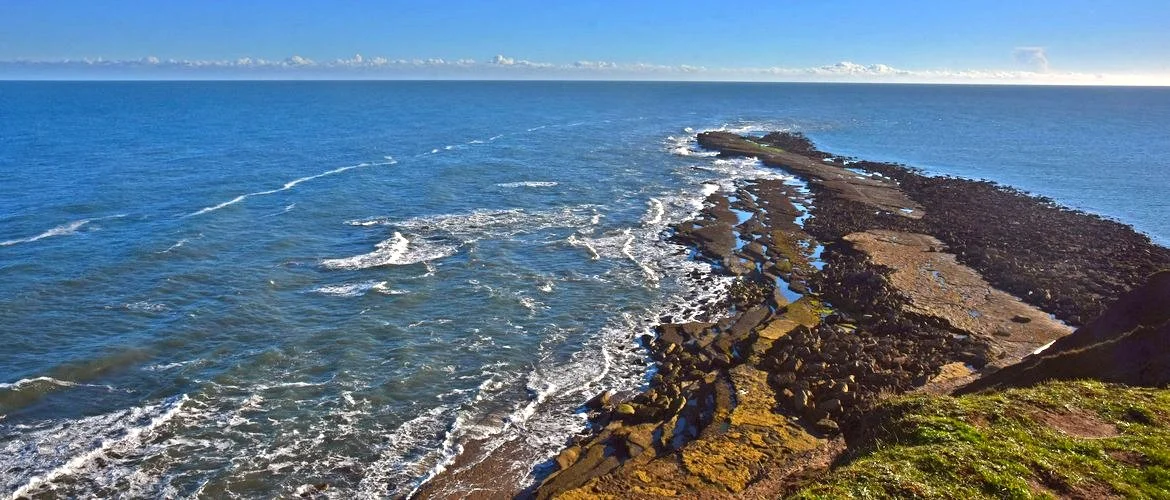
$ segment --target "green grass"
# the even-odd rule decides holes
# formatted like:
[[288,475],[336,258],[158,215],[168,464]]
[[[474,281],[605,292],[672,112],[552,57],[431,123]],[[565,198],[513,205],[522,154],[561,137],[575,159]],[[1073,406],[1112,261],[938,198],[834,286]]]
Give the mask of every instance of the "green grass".
[[[994,394],[957,397],[907,396],[881,404],[869,418],[873,435],[848,464],[835,468],[827,476],[797,493],[796,498],[1048,498],[1064,496],[1150,498],[1170,498],[1170,390],[1135,388],[1084,381],[1050,383],[1027,389],[1016,389]],[[1094,431],[1066,433],[1036,417],[1041,414],[1064,421],[1087,422]]]

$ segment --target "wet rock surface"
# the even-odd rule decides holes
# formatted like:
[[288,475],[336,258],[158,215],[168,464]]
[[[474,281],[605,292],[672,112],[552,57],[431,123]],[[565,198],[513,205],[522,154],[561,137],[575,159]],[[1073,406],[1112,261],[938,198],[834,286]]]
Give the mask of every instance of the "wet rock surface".
[[[751,139],[724,133],[703,133],[700,143],[725,155],[758,157],[804,179],[812,194],[778,180],[742,181],[733,192],[714,192],[696,218],[678,226],[673,237],[736,279],[725,300],[730,313],[703,323],[661,324],[655,337],[643,339],[658,369],[645,391],[624,400],[600,394],[584,407],[591,413],[590,432],[574,440],[556,460],[556,470],[530,493],[536,497],[777,496],[829,464],[843,448],[840,436],[856,431],[867,409],[887,395],[944,386],[973,377],[972,372],[1015,363],[1032,348],[1069,331],[1046,314],[1050,313],[1073,323],[1094,315],[1140,273],[1170,265],[1170,252],[1124,226],[988,183],[923,176],[901,166],[856,162],[849,165],[882,175],[865,175],[844,169],[844,160],[818,151],[803,136],[779,133]],[[896,235],[914,243],[908,250],[889,241]],[[1097,266],[1092,258],[1114,258]],[[801,207],[812,207],[810,220]]]

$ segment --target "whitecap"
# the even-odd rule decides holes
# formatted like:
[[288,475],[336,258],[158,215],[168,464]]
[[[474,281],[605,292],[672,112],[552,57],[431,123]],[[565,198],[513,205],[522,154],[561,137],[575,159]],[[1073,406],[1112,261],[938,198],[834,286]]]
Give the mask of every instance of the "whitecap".
[[188,238],[183,238],[178,241],[166,249],[158,253],[168,253],[173,250],[177,249],[183,246],[190,241]]
[[312,291],[318,294],[342,297],[354,297],[364,295],[370,292],[374,292],[391,295],[403,294],[407,292],[392,289],[388,286],[388,282],[384,281],[371,280],[354,283],[346,283],[334,285],[324,285],[313,289]]
[[168,363],[161,363],[147,366],[142,369],[145,371],[167,371],[173,369],[182,367],[191,364],[200,363],[204,361],[203,359],[194,359],[192,360]]
[[93,468],[93,464],[113,451],[122,454],[141,447],[152,432],[172,420],[182,409],[189,398],[184,394],[154,404],[81,419],[51,422],[46,426],[26,430],[16,438],[3,443],[0,452],[7,462],[10,475],[1,480],[12,498],[31,497],[52,489],[55,480],[68,475],[81,475]]
[[146,301],[137,301],[135,302],[127,303],[122,306],[127,310],[137,312],[142,312],[157,313],[164,312],[169,309],[165,304]]
[[73,387],[79,384],[69,381],[61,380],[46,376],[39,376],[41,377],[28,378],[9,383],[0,383],[0,389],[11,390],[19,390],[27,386],[38,384],[44,384],[65,387]]
[[586,225],[592,213],[593,205],[580,206],[555,210],[535,211],[519,209],[495,210],[478,210],[466,213],[448,214],[413,218],[396,222],[389,219],[366,219],[363,224],[376,220],[378,224],[389,225],[418,234],[455,238],[466,243],[482,238],[508,238],[521,234],[561,227],[581,227]]
[[272,217],[281,215],[289,212],[296,207],[296,203],[292,203],[284,207],[282,211],[266,215],[263,217]]
[[697,143],[695,136],[685,136],[677,137],[669,135],[665,141],[667,150],[673,154],[679,156],[713,157],[720,154],[716,151],[697,150],[695,147]]
[[0,246],[9,246],[22,243],[28,243],[55,236],[61,236],[73,234],[82,227],[91,222],[91,219],[83,219],[58,226],[31,237],[20,239],[9,240],[0,242]]
[[66,236],[75,234],[83,227],[95,221],[125,217],[125,214],[120,214],[109,216],[77,220],[57,226],[31,237],[0,241],[0,246],[10,246],[18,244],[35,242],[47,238],[61,236]]
[[648,213],[644,218],[645,224],[654,225],[661,223],[665,214],[665,208],[661,200],[652,197],[649,201],[650,209]]
[[703,130],[704,132],[709,131],[717,131],[728,132],[740,135],[762,132],[773,132],[777,131],[786,132],[794,129],[790,125],[782,124],[777,122],[757,121],[743,121],[734,123],[726,123],[717,128]]
[[553,181],[523,181],[519,182],[499,183],[495,186],[506,188],[533,187],[555,187],[560,183]]
[[377,244],[374,251],[368,253],[345,258],[327,259],[321,262],[322,266],[333,269],[344,269],[355,270],[390,265],[405,265],[419,263],[443,258],[453,255],[457,250],[455,246],[431,244],[417,239],[414,242],[399,232],[395,232],[391,238]]
[[313,175],[303,177],[292,180],[285,183],[279,188],[248,193],[237,196],[227,201],[214,205],[206,207],[186,215],[183,217],[192,217],[219,210],[226,207],[239,203],[251,197],[269,195],[284,191],[289,190],[304,182],[341,173],[358,168],[373,166],[383,166],[396,164],[397,160],[389,159],[387,161],[374,163],[361,163],[337,168]]

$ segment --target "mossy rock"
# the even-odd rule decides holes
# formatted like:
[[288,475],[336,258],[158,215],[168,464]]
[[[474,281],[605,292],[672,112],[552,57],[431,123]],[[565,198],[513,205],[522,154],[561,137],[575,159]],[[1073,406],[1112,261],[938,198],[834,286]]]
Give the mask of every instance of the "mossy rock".
[[694,442],[683,450],[683,464],[688,472],[703,479],[707,483],[721,487],[733,493],[742,491],[755,476],[768,456],[753,447],[728,440],[702,440]]

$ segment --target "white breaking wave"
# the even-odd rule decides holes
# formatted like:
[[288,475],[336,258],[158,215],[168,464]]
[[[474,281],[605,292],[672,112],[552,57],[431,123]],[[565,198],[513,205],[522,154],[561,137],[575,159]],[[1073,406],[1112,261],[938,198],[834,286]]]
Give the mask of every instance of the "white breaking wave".
[[[727,192],[732,192],[736,190],[736,182],[745,179],[767,179],[787,181],[795,178],[780,170],[767,167],[759,160],[754,158],[733,158],[729,159],[716,159],[705,165],[695,167],[701,170],[709,171],[717,174],[720,178],[712,182],[720,189]],[[708,189],[705,184],[704,193]]]
[[0,246],[8,246],[23,243],[28,243],[55,236],[62,236],[76,233],[78,229],[91,222],[91,219],[83,219],[58,226],[31,237],[21,239],[17,239],[0,242]]
[[79,385],[77,383],[69,381],[61,380],[46,376],[23,379],[10,383],[0,383],[0,389],[13,390],[18,390],[26,386],[40,383],[65,387],[73,387]]
[[243,194],[224,202],[211,206],[205,207],[197,211],[188,214],[183,217],[192,217],[215,211],[241,202],[251,197],[269,195],[289,190],[302,183],[312,180],[341,173],[358,168],[373,166],[383,166],[396,164],[398,162],[392,158],[385,162],[365,163],[341,167],[317,174],[296,179],[287,182],[279,188]]
[[359,226],[385,225],[415,234],[444,238],[452,238],[466,244],[484,238],[495,238],[502,239],[544,230],[563,227],[581,228],[594,224],[595,207],[591,205],[582,205],[558,210],[535,211],[520,209],[496,210],[478,210],[466,213],[436,215],[400,220],[385,217],[347,221],[350,225]]
[[124,453],[142,446],[146,436],[175,417],[189,399],[185,394],[159,403],[76,420],[69,420],[34,429],[25,429],[15,439],[7,440],[0,448],[0,455],[5,457],[10,475],[0,481],[12,498],[32,496],[53,488],[53,482],[66,475],[81,475],[93,468],[93,463],[111,452]]
[[560,184],[554,181],[523,181],[521,182],[500,183],[495,186],[506,188],[533,187],[554,187]]
[[35,242],[46,238],[76,234],[81,228],[92,222],[97,221],[125,217],[125,213],[111,216],[93,218],[74,221],[54,227],[34,236],[4,241],[0,241],[0,246],[10,246],[18,244]]
[[281,215],[289,212],[296,207],[296,203],[291,203],[285,207],[282,211],[266,215],[263,217],[272,217]]
[[644,220],[646,224],[653,225],[661,223],[665,214],[665,208],[661,200],[654,198],[649,199],[650,210]]
[[[410,230],[468,236],[518,234],[529,223],[540,225],[556,221],[577,229],[566,239],[570,244],[587,249],[593,259],[612,259],[635,264],[611,272],[609,276],[652,288],[660,282],[675,284],[662,300],[638,313],[625,312],[614,318],[568,360],[541,359],[522,383],[528,397],[511,404],[509,412],[484,415],[475,407],[437,409],[426,415],[428,432],[441,422],[448,422],[441,446],[428,448],[420,456],[398,449],[387,452],[379,462],[380,475],[363,480],[363,486],[403,485],[393,478],[407,478],[411,494],[457,462],[469,440],[478,440],[475,456],[460,458],[461,469],[495,454],[509,463],[502,466],[522,484],[531,481],[533,466],[551,458],[563,447],[565,438],[584,429],[584,416],[571,410],[600,390],[634,390],[644,382],[647,359],[634,340],[643,333],[652,333],[655,321],[665,315],[676,321],[715,321],[727,312],[721,302],[732,279],[714,275],[710,264],[688,259],[685,247],[664,241],[661,236],[669,226],[691,217],[704,206],[703,200],[724,185],[731,189],[735,180],[776,174],[751,162],[710,164],[711,159],[703,158],[713,180],[691,179],[695,187],[650,198],[640,224],[595,235],[600,216],[596,210],[578,210],[566,217],[536,217],[524,211],[485,213],[411,220]],[[475,401],[484,400],[488,388],[498,389],[505,385],[491,377],[482,383]],[[454,490],[428,492],[436,496],[468,494],[456,484]],[[368,220],[351,222],[356,225],[383,223],[400,227],[402,223]],[[506,458],[498,455],[503,444],[510,442]],[[515,389],[502,393],[514,398]],[[419,481],[419,469],[427,471]],[[477,287],[482,285],[473,280],[468,283]],[[547,293],[552,287],[537,287]],[[684,175],[693,175],[689,166]]]
[[325,295],[345,297],[354,297],[364,295],[370,292],[375,292],[390,295],[403,294],[408,292],[391,289],[386,281],[380,281],[373,280],[355,283],[347,283],[336,285],[326,285],[318,287],[311,291]]
[[137,301],[135,302],[127,303],[122,306],[129,311],[154,313],[165,312],[169,308],[165,304],[146,301]]
[[322,260],[321,265],[327,268],[355,270],[390,265],[408,265],[447,257],[454,254],[458,250],[454,246],[430,244],[416,240],[412,241],[398,231],[391,238],[376,244],[374,251],[352,257]]
[[164,250],[159,253],[168,253],[173,250],[178,249],[190,241],[186,238],[182,238],[177,242],[169,247],[165,250]]
[[670,136],[665,140],[667,149],[674,155],[683,156],[714,157],[720,153],[714,151],[705,151],[696,149],[697,143],[695,136],[690,135],[679,137]]
[[204,363],[206,360],[200,358],[191,360],[168,363],[161,363],[147,366],[142,368],[145,371],[165,371],[181,367],[192,364]]
[[777,122],[770,122],[743,121],[735,123],[725,123],[718,128],[702,130],[703,132],[710,131],[717,131],[728,132],[741,135],[756,132],[769,132],[780,131],[785,132],[793,130],[792,124],[784,124]]

